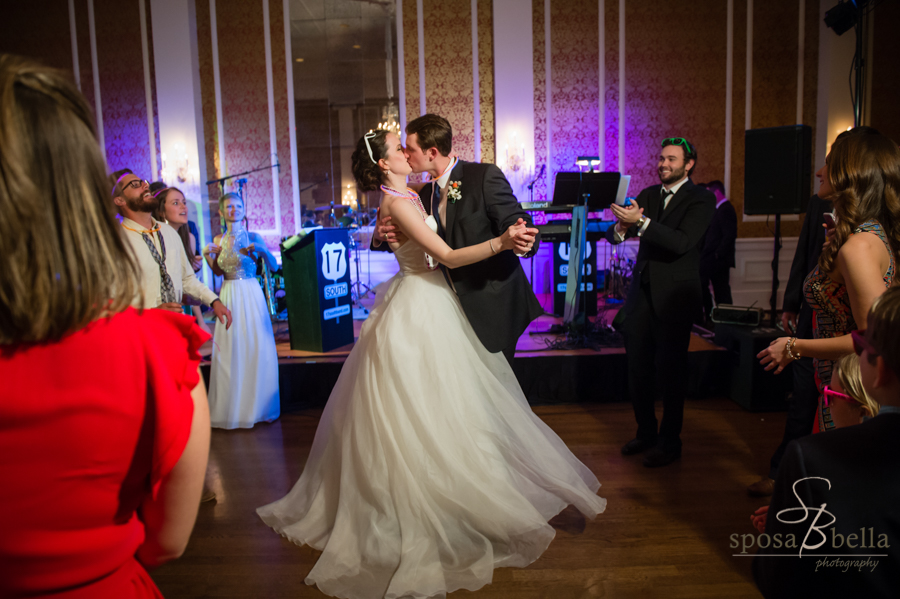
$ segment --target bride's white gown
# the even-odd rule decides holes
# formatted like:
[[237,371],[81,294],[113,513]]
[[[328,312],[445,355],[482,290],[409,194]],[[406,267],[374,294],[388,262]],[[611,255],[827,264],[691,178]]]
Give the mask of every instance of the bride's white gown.
[[475,590],[490,582],[495,567],[526,566],[538,558],[554,538],[554,529],[546,522],[570,503],[590,518],[605,510],[606,500],[595,495],[600,483],[547,425],[533,414],[503,354],[490,354],[480,343],[440,270],[428,271],[422,248],[410,240],[394,253],[401,267],[379,305],[371,312],[324,409],[304,471],[287,496],[257,510],[264,522],[295,543],[323,551],[306,580],[331,596],[356,599],[441,597],[460,588]]

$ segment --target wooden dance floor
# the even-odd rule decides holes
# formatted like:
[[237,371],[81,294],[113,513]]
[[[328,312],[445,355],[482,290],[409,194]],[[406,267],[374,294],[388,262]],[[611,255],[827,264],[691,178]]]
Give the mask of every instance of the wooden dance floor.
[[[493,583],[477,592],[458,591],[449,598],[511,599],[646,598],[760,598],[750,575],[751,557],[732,557],[740,551],[729,547],[731,535],[754,533],[748,516],[767,501],[748,497],[744,488],[768,470],[768,459],[782,437],[785,414],[748,413],[727,399],[688,400],[685,411],[683,459],[659,470],[643,468],[640,456],[622,457],[618,448],[633,436],[635,426],[631,407],[624,403],[585,403],[535,407],[535,412],[546,421],[603,483],[599,494],[608,499],[607,511],[590,522],[570,507],[552,521],[557,536],[543,556],[527,568],[495,570]],[[252,430],[213,431],[210,470],[218,501],[202,505],[192,538],[184,557],[153,572],[153,577],[167,599],[195,597],[321,598],[326,596],[303,582],[319,552],[294,545],[263,525],[254,508],[282,497],[298,478],[308,454],[321,409],[288,413],[275,423],[258,425]]]

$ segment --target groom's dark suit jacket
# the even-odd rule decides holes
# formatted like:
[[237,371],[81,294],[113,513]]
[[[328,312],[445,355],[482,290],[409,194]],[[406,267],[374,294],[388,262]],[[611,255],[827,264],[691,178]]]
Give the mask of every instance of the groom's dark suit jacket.
[[[512,251],[504,251],[481,262],[454,269],[442,269],[452,281],[466,315],[481,342],[492,353],[513,347],[529,323],[544,313],[517,257]],[[500,235],[520,218],[533,227],[531,216],[520,207],[507,180],[499,168],[493,164],[467,162],[460,160],[451,172],[450,181],[460,182],[461,199],[455,202],[448,197],[446,207],[446,228],[439,227],[439,232],[449,246],[456,249],[480,243]],[[419,191],[426,209],[438,219],[437,205],[431,206],[437,184],[432,182]],[[537,251],[540,240],[539,234],[531,251],[526,257],[531,257]]]

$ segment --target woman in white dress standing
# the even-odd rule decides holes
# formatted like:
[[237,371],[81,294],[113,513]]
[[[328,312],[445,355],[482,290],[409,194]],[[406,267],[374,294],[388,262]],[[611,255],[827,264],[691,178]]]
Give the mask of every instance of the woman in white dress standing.
[[246,231],[244,203],[237,193],[229,193],[219,199],[219,211],[224,230],[203,253],[214,273],[225,278],[220,295],[223,302],[231,308],[234,320],[229,330],[217,323],[214,334],[209,393],[211,427],[228,429],[253,427],[258,422],[276,420],[280,414],[280,400],[278,378],[278,364],[273,329],[262,290],[256,278],[256,258],[261,256],[271,270],[277,269],[277,263],[259,234]]
[[304,471],[287,497],[257,510],[265,523],[296,544],[308,545],[323,552],[305,581],[332,596],[354,599],[441,597],[460,588],[475,590],[491,582],[494,567],[526,566],[541,555],[556,534],[547,521],[571,503],[590,518],[605,510],[606,500],[595,495],[600,483],[551,429],[533,414],[504,355],[488,353],[477,337],[434,260],[452,268],[480,261],[498,252],[512,250],[515,238],[534,234],[520,221],[495,239],[452,251],[436,233],[436,223],[405,183],[410,170],[397,135],[380,129],[361,138],[352,159],[354,176],[362,190],[383,190],[381,209],[407,236],[408,242],[390,244],[401,269],[367,319],[323,412]]

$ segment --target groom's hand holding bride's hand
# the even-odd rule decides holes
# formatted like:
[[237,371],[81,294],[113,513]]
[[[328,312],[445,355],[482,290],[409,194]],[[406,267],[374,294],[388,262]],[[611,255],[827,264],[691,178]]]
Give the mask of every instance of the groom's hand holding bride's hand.
[[508,228],[501,237],[501,246],[503,250],[512,250],[518,255],[524,255],[531,251],[539,229],[527,227],[527,222],[520,217],[517,222]]

